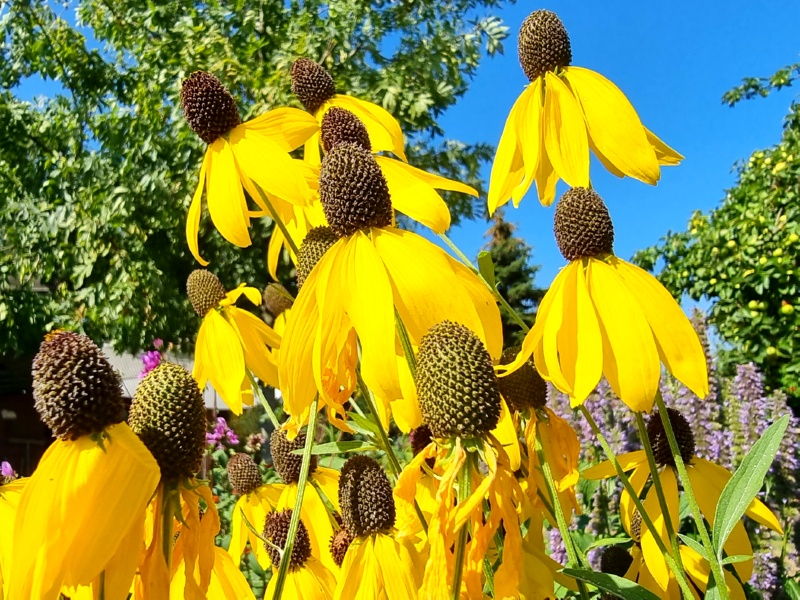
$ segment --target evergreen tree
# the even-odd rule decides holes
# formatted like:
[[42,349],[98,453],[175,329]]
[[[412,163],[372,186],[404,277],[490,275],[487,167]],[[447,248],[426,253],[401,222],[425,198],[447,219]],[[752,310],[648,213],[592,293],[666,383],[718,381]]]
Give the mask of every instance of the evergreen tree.
[[[532,249],[524,240],[513,235],[517,227],[504,219],[503,210],[498,210],[492,218],[493,223],[486,235],[490,238],[487,248],[493,260],[498,291],[529,326],[533,325],[537,307],[546,291],[534,286],[534,277],[540,266],[530,264]],[[506,347],[521,345],[525,335],[518,324],[506,313],[502,310],[503,333]]]

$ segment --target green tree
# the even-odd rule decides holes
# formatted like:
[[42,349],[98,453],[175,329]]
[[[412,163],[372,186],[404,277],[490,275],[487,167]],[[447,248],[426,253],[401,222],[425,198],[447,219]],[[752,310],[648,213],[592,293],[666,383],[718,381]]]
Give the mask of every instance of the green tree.
[[[782,388],[796,400],[800,395],[800,302],[800,141],[800,104],[793,102],[787,115],[781,140],[770,148],[754,152],[747,161],[738,165],[738,179],[718,208],[707,214],[697,212],[692,216],[687,231],[668,234],[659,244],[638,253],[634,260],[652,271],[661,259],[665,264],[658,278],[677,297],[686,294],[694,300],[711,299],[710,320],[723,343],[720,350],[723,368],[732,369],[733,365],[753,361],[763,370],[767,388]],[[723,101],[733,105],[741,99],[767,95],[771,90],[790,85],[800,72],[800,64],[783,69],[770,78],[750,78],[724,96]]]
[[[492,218],[492,224],[486,235],[490,238],[486,247],[493,261],[497,288],[500,293],[530,327],[535,319],[536,309],[546,290],[535,287],[534,278],[540,266],[530,264],[532,252],[531,247],[521,238],[513,236],[517,226],[504,220],[504,212],[502,209],[495,212]],[[521,344],[525,336],[519,325],[507,314],[503,310],[501,314],[503,330],[504,345],[508,347]]]
[[[95,339],[112,340],[118,349],[148,348],[154,336],[187,345],[196,331],[183,290],[186,277],[195,266],[184,240],[184,222],[205,146],[187,127],[176,104],[182,79],[197,68],[216,73],[238,98],[243,119],[280,105],[300,105],[290,93],[289,66],[300,55],[324,61],[341,91],[380,103],[397,117],[408,137],[408,156],[414,165],[481,187],[479,171],[492,154],[491,146],[446,139],[437,119],[463,95],[483,55],[500,52],[508,29],[493,14],[505,0],[435,0],[428,2],[387,2],[380,0],[268,0],[196,3],[187,1],[83,0],[62,5],[42,0],[13,0],[0,6],[0,123],[0,298],[0,354],[27,352],[35,348],[47,327],[79,327]],[[204,217],[200,245],[226,286],[245,281],[261,287],[266,283],[266,241],[273,225],[265,218],[252,227],[253,246],[242,252],[223,241]],[[30,78],[56,81],[61,90],[30,103],[18,97],[19,88]],[[456,195],[447,197],[456,220],[472,217],[472,200]]]

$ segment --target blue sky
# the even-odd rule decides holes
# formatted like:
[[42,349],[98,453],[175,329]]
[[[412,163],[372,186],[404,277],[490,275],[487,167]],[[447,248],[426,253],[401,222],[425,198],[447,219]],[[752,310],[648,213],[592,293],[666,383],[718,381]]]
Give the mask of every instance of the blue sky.
[[[620,180],[609,174],[594,160],[591,173],[594,188],[605,198],[615,223],[615,252],[626,260],[637,250],[653,244],[669,230],[684,230],[693,211],[714,209],[735,181],[732,166],[755,150],[779,141],[783,117],[799,89],[787,88],[766,98],[743,101],[733,109],[721,103],[722,94],[748,76],[767,76],[783,66],[800,60],[797,32],[800,28],[800,4],[786,1],[671,2],[667,3],[604,1],[600,2],[570,1],[533,3],[523,0],[499,14],[510,28],[504,55],[484,60],[465,97],[440,120],[448,137],[470,142],[484,141],[496,145],[511,106],[527,82],[517,60],[516,44],[519,26],[530,11],[543,7],[558,13],[570,34],[574,65],[591,68],[617,83],[633,104],[644,124],[686,157],[681,166],[662,169],[662,180],[655,188],[631,179]],[[518,224],[520,233],[534,249],[534,262],[542,265],[536,284],[546,287],[565,263],[552,238],[552,208],[544,209],[532,191],[516,210],[509,204],[505,219]],[[467,254],[474,256],[485,242],[486,222],[476,221],[451,230],[451,237]]]

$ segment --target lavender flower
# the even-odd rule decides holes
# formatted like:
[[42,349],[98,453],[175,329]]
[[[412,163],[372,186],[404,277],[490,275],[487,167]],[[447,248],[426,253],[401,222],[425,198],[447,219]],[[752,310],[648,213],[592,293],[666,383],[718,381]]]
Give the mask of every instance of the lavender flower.
[[12,479],[16,477],[16,473],[9,462],[3,460],[0,464],[0,477],[5,478]]
[[226,420],[222,417],[217,417],[217,423],[212,432],[206,434],[206,442],[208,445],[215,446],[215,449],[224,449],[223,441],[230,445],[239,445],[239,439],[236,433],[228,427]]
[[549,532],[549,543],[551,552],[550,555],[552,559],[561,564],[566,564],[568,559],[566,549],[560,532],[557,527],[552,527]]

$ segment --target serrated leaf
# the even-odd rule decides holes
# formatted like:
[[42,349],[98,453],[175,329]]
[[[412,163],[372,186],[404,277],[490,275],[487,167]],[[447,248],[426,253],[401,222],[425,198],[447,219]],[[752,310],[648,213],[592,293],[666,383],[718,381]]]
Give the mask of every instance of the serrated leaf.
[[633,582],[618,576],[597,572],[587,569],[579,569],[565,568],[560,571],[566,575],[593,585],[601,590],[615,595],[626,600],[658,600],[659,597],[643,587]]
[[486,251],[481,251],[478,255],[478,263],[480,274],[493,289],[496,288],[496,284],[494,264],[490,252]]
[[[332,442],[314,445],[311,451],[311,455],[326,455],[351,452],[363,452],[375,450],[376,446],[369,442],[355,440],[357,441]],[[302,455],[304,450],[301,448],[292,451],[292,454]]]
[[723,547],[734,527],[740,520],[748,507],[763,486],[765,475],[773,463],[789,421],[789,416],[785,415],[770,426],[753,446],[723,490],[717,504],[713,528],[713,544],[719,558],[722,558]]
[[688,536],[682,534],[678,534],[678,537],[683,541],[685,545],[689,547],[700,555],[704,559],[710,563],[708,556],[704,547],[701,543],[694,539]]

